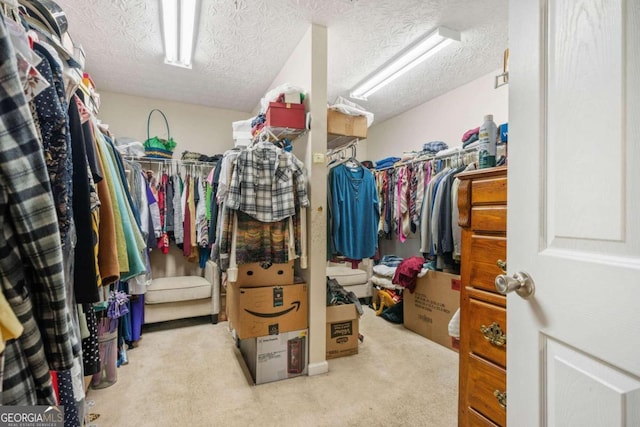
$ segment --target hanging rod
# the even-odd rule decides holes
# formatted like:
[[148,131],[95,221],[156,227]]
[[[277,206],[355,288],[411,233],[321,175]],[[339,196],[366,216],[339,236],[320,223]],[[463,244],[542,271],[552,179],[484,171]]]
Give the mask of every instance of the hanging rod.
[[440,155],[437,154],[424,157],[419,156],[415,158],[402,162],[398,162],[391,166],[380,169],[375,169],[375,171],[382,171],[397,168],[408,165],[416,163],[426,162],[427,161],[438,160],[455,157],[459,157],[459,156],[477,151],[478,146],[474,146],[474,147],[462,149],[459,149],[455,151]]
[[122,157],[127,160],[142,163],[163,164],[161,165],[170,164],[174,164],[179,166],[183,165],[188,166],[213,167],[215,167],[218,161],[212,162],[208,162],[193,160],[170,159],[154,158],[150,158],[130,156],[123,155]]
[[359,139],[356,138],[351,141],[347,144],[338,148],[337,148],[330,150],[326,153],[326,157],[332,157],[336,155],[341,154],[345,152],[350,149],[352,150],[353,156],[354,158],[355,156]]

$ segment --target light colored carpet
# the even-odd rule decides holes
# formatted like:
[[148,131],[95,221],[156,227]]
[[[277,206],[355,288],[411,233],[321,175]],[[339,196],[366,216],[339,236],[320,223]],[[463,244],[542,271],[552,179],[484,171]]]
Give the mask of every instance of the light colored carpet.
[[311,377],[299,377],[256,386],[251,384],[249,374],[228,330],[227,321],[214,325],[203,320],[181,321],[145,330],[139,347],[128,351],[129,364],[118,368],[118,382],[105,389],[89,391],[88,398],[96,403],[88,410],[101,415],[93,424],[100,427],[125,426],[410,426],[451,427],[457,425],[458,354],[397,325],[387,322],[367,307],[360,323],[360,331],[365,337],[357,355],[329,360],[330,373]]

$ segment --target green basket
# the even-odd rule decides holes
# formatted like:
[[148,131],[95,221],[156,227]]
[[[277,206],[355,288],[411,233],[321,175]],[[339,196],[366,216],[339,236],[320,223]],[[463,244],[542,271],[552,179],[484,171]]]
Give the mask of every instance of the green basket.
[[[144,144],[145,153],[145,157],[153,158],[170,159],[173,157],[173,151],[177,144],[171,137],[168,121],[164,113],[158,109],[152,109],[149,114],[147,124],[147,139]],[[163,117],[167,131],[167,139],[158,138],[158,136],[150,137],[150,123],[152,114],[157,111]]]

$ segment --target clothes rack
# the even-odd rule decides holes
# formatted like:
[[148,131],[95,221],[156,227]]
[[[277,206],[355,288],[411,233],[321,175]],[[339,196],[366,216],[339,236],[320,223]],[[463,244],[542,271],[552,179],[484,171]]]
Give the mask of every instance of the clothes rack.
[[357,145],[359,140],[355,139],[346,145],[342,147],[330,150],[326,153],[327,160],[335,160],[335,157],[346,158],[347,149],[351,151],[351,157],[355,158],[357,154]]
[[[449,160],[457,158],[465,164],[471,163],[477,160],[478,146],[468,147],[463,149],[459,149],[453,152],[448,152],[444,154],[438,154],[427,156],[419,156],[413,159],[397,163],[392,166],[380,169],[376,169],[376,172],[383,171],[417,163],[436,160]],[[501,144],[497,146],[497,156],[506,155],[506,144]]]
[[195,160],[168,159],[156,158],[150,158],[130,156],[123,156],[124,160],[133,161],[140,163],[146,163],[162,165],[170,164],[174,164],[180,166],[193,166],[212,167],[216,166],[217,162],[206,162]]

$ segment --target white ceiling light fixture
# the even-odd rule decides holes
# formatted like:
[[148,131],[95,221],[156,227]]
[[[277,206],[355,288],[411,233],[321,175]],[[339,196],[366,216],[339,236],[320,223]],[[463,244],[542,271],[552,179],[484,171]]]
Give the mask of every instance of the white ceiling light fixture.
[[404,50],[352,90],[349,97],[366,101],[369,96],[396,79],[445,47],[455,41],[460,41],[460,32],[443,27],[439,27],[434,31],[424,38],[417,41]]
[[165,64],[191,69],[192,67],[192,57],[194,44],[197,4],[197,0],[162,0],[162,13],[163,33],[165,52]]

